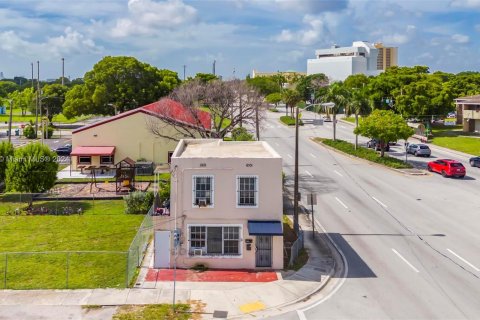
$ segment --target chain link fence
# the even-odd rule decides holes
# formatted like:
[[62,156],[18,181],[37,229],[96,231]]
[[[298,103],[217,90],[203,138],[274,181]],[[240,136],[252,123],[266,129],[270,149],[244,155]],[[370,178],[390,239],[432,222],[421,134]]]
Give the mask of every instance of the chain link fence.
[[[137,270],[141,265],[149,243],[153,237],[153,224],[151,214],[146,214],[127,251],[62,251],[16,252],[0,252],[0,289],[69,289],[107,287],[114,288],[124,288],[130,286],[138,274]],[[9,201],[0,202],[1,215],[59,215],[82,214],[76,209],[89,210],[94,210],[96,201],[78,203],[60,200],[44,201],[35,201],[35,195],[18,194],[10,196]],[[99,213],[105,209],[99,208]],[[39,230],[35,232],[43,232]]]
[[304,234],[303,230],[300,230],[299,233],[297,240],[293,243],[290,249],[290,257],[289,266],[292,266],[297,258],[302,248],[303,250],[304,246]]
[[153,225],[153,219],[151,214],[153,211],[153,205],[145,217],[132,242],[127,253],[127,286],[131,285],[133,280],[136,278],[138,269],[142,264],[143,259],[147,250],[148,245],[153,238],[153,234],[154,230]]

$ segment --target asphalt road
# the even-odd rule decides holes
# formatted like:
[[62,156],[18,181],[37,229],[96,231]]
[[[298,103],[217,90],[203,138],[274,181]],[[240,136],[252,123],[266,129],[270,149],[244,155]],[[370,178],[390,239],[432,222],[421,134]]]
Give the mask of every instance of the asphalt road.
[[[300,189],[303,195],[314,191],[318,196],[318,204],[314,208],[316,220],[325,230],[347,260],[344,270],[335,276],[314,303],[276,318],[279,319],[478,319],[480,312],[480,226],[479,169],[467,167],[467,179],[446,179],[436,174],[421,176],[411,176],[342,155],[318,145],[309,139],[315,136],[332,137],[331,122],[321,126],[306,125],[300,131]],[[269,113],[262,139],[267,140],[284,159],[284,168],[290,187],[293,187],[294,153],[294,129],[282,125],[278,121],[279,114]],[[338,123],[337,138],[353,141],[352,126]],[[434,156],[453,158],[449,152],[432,148]],[[399,157],[404,157],[400,145],[396,151]]]

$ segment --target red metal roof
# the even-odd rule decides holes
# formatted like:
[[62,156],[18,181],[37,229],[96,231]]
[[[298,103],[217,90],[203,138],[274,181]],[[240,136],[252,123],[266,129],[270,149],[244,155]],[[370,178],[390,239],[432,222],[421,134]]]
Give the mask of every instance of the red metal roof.
[[206,130],[211,130],[211,118],[210,113],[200,110],[196,110],[195,114],[192,114],[191,109],[187,108],[178,102],[168,98],[164,98],[156,102],[131,110],[119,114],[98,122],[73,130],[73,133],[80,132],[94,127],[126,117],[136,113],[140,112],[161,118],[166,118],[182,123],[196,127],[204,128]]
[[115,147],[113,146],[81,146],[73,149],[71,153],[72,156],[109,156],[114,154],[115,152]]

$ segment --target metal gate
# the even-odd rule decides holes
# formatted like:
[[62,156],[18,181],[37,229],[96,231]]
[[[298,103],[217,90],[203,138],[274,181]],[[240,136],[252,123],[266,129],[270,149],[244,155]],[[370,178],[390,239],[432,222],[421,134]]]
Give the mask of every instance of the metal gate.
[[263,236],[257,235],[256,238],[256,267],[271,267],[272,265],[272,236]]

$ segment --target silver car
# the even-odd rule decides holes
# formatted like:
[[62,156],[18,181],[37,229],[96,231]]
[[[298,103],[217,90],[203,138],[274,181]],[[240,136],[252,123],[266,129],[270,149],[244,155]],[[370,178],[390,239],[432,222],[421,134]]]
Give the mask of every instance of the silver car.
[[407,149],[407,153],[413,154],[416,156],[423,156],[430,157],[431,153],[431,150],[428,145],[424,144],[410,144]]

